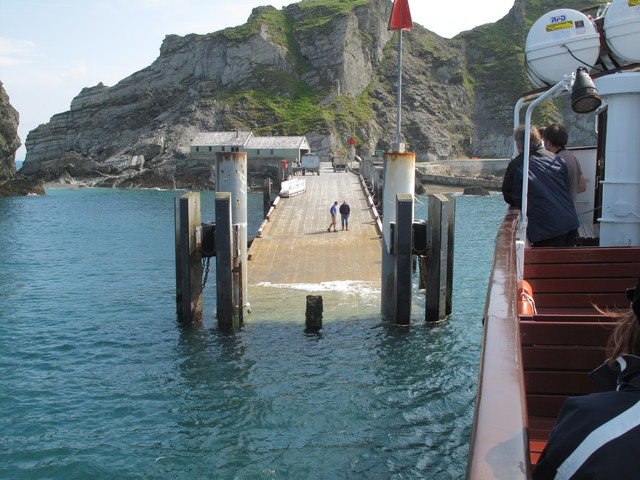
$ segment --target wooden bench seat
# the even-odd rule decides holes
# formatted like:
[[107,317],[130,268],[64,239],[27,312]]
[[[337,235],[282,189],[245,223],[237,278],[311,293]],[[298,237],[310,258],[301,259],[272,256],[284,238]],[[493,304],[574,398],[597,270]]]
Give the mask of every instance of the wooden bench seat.
[[640,271],[640,248],[634,247],[580,247],[568,249],[535,248],[526,250],[524,276],[531,285],[537,314],[520,317],[520,332],[529,424],[531,462],[535,464],[547,440],[561,406],[568,397],[598,392],[597,386],[587,374],[606,360],[606,346],[615,323],[595,309],[594,304],[604,309],[628,309],[629,302],[625,295],[625,288],[634,287]]

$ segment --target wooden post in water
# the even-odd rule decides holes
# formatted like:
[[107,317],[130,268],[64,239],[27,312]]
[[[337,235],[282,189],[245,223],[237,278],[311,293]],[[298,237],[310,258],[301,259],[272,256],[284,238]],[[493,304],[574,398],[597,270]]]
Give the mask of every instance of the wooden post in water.
[[178,320],[184,324],[190,324],[202,321],[203,316],[202,295],[202,268],[200,252],[200,241],[196,231],[201,227],[200,194],[196,192],[189,192],[175,198],[175,244],[176,266],[176,299]]
[[454,196],[448,195],[444,195],[448,200],[449,206],[448,211],[449,215],[447,227],[448,227],[447,246],[447,273],[446,296],[446,304],[445,313],[447,317],[452,314],[452,299],[453,283],[454,261],[455,219],[456,204]]
[[451,295],[453,263],[453,231],[454,225],[450,225],[455,217],[451,211],[454,207],[454,200],[442,194],[429,195],[428,212],[428,220],[432,229],[430,254],[426,259],[426,304],[425,321],[430,322],[435,322],[446,318],[451,312]]
[[215,239],[216,261],[216,301],[218,325],[221,330],[233,330],[239,326],[239,319],[235,314],[233,292],[233,247],[231,202],[232,196],[230,192],[217,192],[215,198],[215,216],[216,222]]
[[264,179],[263,192],[263,216],[265,219],[271,207],[272,189],[272,179],[268,177]]
[[395,324],[400,325],[409,325],[411,320],[412,290],[412,249],[413,215],[414,203],[412,194],[398,194],[396,197],[396,220],[394,232],[395,285],[394,292],[394,310],[393,315]]
[[306,332],[315,332],[322,329],[323,309],[323,300],[322,296],[312,295],[307,295],[306,300],[306,311],[305,318]]

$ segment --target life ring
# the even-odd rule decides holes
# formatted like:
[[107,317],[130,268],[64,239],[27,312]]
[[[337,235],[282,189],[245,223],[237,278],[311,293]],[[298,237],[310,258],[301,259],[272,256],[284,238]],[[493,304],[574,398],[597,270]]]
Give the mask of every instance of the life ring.
[[533,296],[533,291],[531,286],[528,281],[524,280],[520,282],[518,289],[518,315],[534,315],[537,313]]

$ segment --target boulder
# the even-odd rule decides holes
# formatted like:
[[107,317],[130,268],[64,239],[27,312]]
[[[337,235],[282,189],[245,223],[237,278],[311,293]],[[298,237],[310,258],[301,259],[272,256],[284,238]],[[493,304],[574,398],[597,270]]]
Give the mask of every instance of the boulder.
[[484,188],[479,186],[470,186],[465,188],[463,192],[464,195],[481,196],[489,196],[490,192]]

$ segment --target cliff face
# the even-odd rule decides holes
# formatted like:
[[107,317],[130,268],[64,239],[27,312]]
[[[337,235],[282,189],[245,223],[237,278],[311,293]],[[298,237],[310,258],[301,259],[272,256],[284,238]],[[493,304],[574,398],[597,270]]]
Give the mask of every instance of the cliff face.
[[9,102],[9,97],[4,88],[2,82],[0,82],[0,197],[25,195],[32,193],[45,194],[39,182],[34,182],[21,175],[16,174],[15,154],[21,143],[17,133],[19,118],[18,113]]
[[17,132],[19,117],[18,113],[12,106],[9,101],[9,97],[4,88],[2,82],[0,82],[0,182],[5,181],[15,176],[15,153],[21,144]]
[[[361,151],[387,150],[395,139],[396,121],[395,94],[397,55],[397,33],[386,31],[392,3],[387,0],[304,0],[280,10],[270,7],[256,8],[245,25],[206,35],[166,36],[157,59],[149,66],[111,87],[101,85],[83,89],[72,102],[70,111],[54,115],[49,122],[30,132],[26,140],[27,156],[22,172],[47,180],[78,180],[98,186],[210,188],[210,172],[191,166],[186,152],[198,131],[251,130],[258,135],[308,135],[314,149],[330,148],[338,153],[349,136],[356,136]],[[525,0],[519,0],[505,19],[446,40],[418,26],[403,35],[403,103],[402,132],[409,151],[416,152],[418,161],[469,156],[503,157],[511,155],[512,106],[520,92],[528,90],[522,63],[525,28]]]

